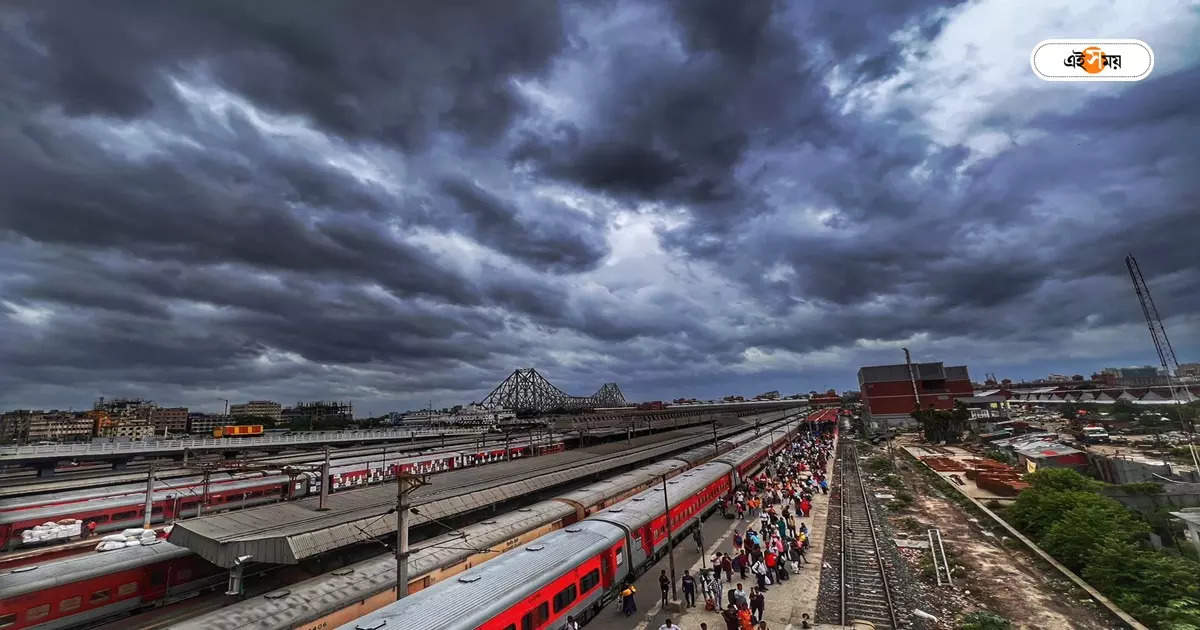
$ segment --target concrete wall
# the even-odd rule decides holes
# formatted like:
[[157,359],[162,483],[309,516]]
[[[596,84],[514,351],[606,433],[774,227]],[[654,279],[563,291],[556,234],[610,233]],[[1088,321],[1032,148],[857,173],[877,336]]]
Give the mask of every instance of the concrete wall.
[[[1162,481],[1153,475],[1171,476],[1174,471],[1171,466],[1165,463],[1161,464],[1154,464],[1137,460],[1111,456],[1095,453],[1088,453],[1089,464],[1096,470],[1099,477],[1104,481],[1116,484],[1150,481]],[[1184,479],[1192,481],[1200,481],[1195,475],[1191,474],[1192,479]],[[1188,472],[1183,472],[1179,474],[1188,474]]]
[[1105,494],[1132,509],[1145,513],[1151,513],[1162,507],[1169,507],[1177,509],[1188,507],[1200,507],[1200,483],[1186,483],[1184,484],[1168,484],[1164,486],[1164,493],[1157,495],[1131,494],[1120,492],[1115,489],[1107,490]]

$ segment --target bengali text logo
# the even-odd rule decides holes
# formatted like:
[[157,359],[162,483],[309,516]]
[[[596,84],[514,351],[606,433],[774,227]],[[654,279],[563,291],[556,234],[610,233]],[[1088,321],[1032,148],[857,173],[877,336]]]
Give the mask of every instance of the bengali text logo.
[[1034,72],[1039,78],[1049,81],[1136,81],[1146,78],[1152,72],[1154,60],[1151,48],[1144,41],[1133,39],[1082,39],[1078,40],[1060,39],[1051,39],[1040,42],[1031,53],[1031,65]]

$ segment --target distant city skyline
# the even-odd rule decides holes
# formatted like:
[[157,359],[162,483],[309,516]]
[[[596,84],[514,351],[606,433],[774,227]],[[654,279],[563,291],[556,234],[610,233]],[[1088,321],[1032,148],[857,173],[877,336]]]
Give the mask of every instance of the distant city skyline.
[[[695,398],[701,400],[717,400],[728,395],[739,395],[749,398],[770,391],[778,391],[783,396],[813,391],[824,392],[831,388],[841,392],[858,390],[855,368],[849,379],[840,379],[840,375],[831,374],[829,384],[806,386],[798,386],[787,374],[746,376],[733,383],[741,389],[715,391],[708,393],[682,392],[673,393],[660,391],[649,395],[636,396],[630,393],[641,390],[618,382],[630,402],[657,400],[670,401],[677,398]],[[998,379],[1008,378],[1015,382],[1030,382],[1047,378],[1050,374],[1062,374],[1068,377],[1078,374],[1087,379],[1104,368],[1157,367],[1149,363],[1123,363],[1119,360],[1087,367],[1082,364],[1037,364],[1044,367],[1005,372],[1002,368],[976,369],[967,364],[971,380],[977,383],[984,383],[987,373],[995,372]],[[427,408],[431,402],[434,410],[477,402],[487,394],[496,383],[492,383],[473,399],[419,399],[396,397],[394,406],[378,402],[367,405],[354,400],[356,417],[376,417],[393,412],[417,411]],[[108,398],[145,398],[163,406],[186,406],[193,412],[218,413],[224,411],[225,399],[221,397],[215,401],[197,400],[191,403],[153,394],[129,395],[110,393],[93,396],[92,401],[101,396]],[[315,391],[296,397],[283,399],[260,396],[249,398],[229,398],[230,405],[256,400],[271,400],[287,407],[301,401],[324,399],[351,399]],[[79,405],[16,405],[5,403],[0,406],[0,410],[21,408],[90,410],[92,402]],[[935,357],[920,357],[914,353],[913,361],[942,361],[948,365],[962,363],[951,358]],[[903,362],[902,354],[900,360],[884,359],[875,364],[890,364]],[[567,394],[579,394],[585,392],[583,387],[577,390],[568,389]],[[549,375],[556,385],[563,386]]]

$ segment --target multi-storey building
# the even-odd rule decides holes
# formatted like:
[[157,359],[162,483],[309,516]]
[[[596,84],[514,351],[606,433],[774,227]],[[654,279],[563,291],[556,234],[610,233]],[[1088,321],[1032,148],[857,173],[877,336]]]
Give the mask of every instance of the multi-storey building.
[[230,416],[219,414],[209,414],[196,412],[188,414],[188,421],[187,432],[190,434],[201,434],[211,436],[212,431],[215,427],[224,426],[230,424]]
[[841,405],[841,398],[836,392],[836,390],[829,390],[822,394],[810,394],[809,399],[809,405],[814,408],[826,408],[837,407]]
[[87,441],[93,436],[95,423],[93,418],[84,413],[54,410],[49,411],[35,410],[18,410],[0,415],[0,442],[12,443],[60,442]]
[[34,412],[29,410],[14,410],[0,414],[0,443],[27,443],[29,439],[29,430],[32,418]]
[[94,433],[95,421],[85,413],[53,410],[52,411],[35,413],[30,420],[29,431],[29,441],[35,442],[39,441],[62,442],[85,441],[90,440]]
[[343,426],[353,422],[353,414],[351,402],[329,401],[315,401],[313,402],[298,402],[295,407],[284,409],[281,416],[284,423],[294,429],[319,428],[323,426]]
[[229,410],[231,416],[235,417],[240,416],[255,416],[268,418],[277,423],[281,420],[283,408],[281,404],[273,401],[250,401],[244,404],[239,404],[231,405]]
[[130,439],[143,439],[154,434],[153,416],[157,407],[153,402],[139,398],[124,398],[110,399],[100,398],[94,403],[93,410],[107,415],[107,419],[100,419],[97,423],[96,432],[99,437]]
[[1166,383],[1166,378],[1160,377],[1158,368],[1152,366],[1143,366],[1139,367],[1105,368],[1101,374],[1108,375],[1113,384],[1128,387],[1147,387]]
[[189,413],[186,407],[163,408],[158,407],[151,409],[150,420],[156,435],[171,434],[182,434],[187,432],[188,417]]
[[878,430],[885,427],[916,423],[910,414],[919,406],[922,410],[931,408],[946,410],[953,408],[956,398],[973,396],[973,390],[966,366],[944,366],[942,362],[912,363],[912,365],[902,364],[864,367],[859,369],[858,376],[863,404],[863,419],[871,429]]

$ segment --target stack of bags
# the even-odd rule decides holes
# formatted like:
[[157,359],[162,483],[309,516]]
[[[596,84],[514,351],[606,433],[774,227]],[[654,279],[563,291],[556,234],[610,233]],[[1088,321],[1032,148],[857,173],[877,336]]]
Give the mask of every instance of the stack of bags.
[[122,533],[105,536],[95,549],[99,551],[109,551],[128,547],[145,546],[156,544],[160,542],[154,530],[132,528],[124,530]]
[[80,535],[82,523],[77,519],[64,519],[57,522],[47,522],[43,524],[21,532],[22,544],[27,544],[66,539]]

